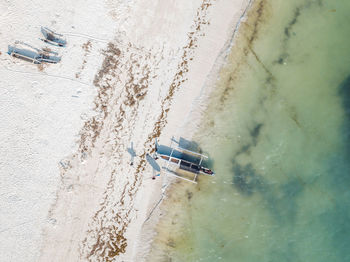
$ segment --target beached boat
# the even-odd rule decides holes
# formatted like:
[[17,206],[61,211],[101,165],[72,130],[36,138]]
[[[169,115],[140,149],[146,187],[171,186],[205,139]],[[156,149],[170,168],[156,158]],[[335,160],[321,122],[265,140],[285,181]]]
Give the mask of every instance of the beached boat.
[[61,58],[57,56],[50,55],[50,53],[46,51],[41,50],[31,46],[31,45],[20,42],[17,42],[13,45],[9,45],[8,47],[8,51],[7,53],[12,56],[35,64],[48,63],[56,63],[60,62]]
[[[167,172],[180,178],[191,182],[196,183],[199,174],[211,176],[214,176],[215,174],[212,170],[205,166],[206,159],[207,161],[209,156],[196,152],[192,151],[181,146],[181,137],[180,141],[176,143],[178,144],[173,146],[174,139],[173,138],[170,146],[159,145],[156,141],[156,156],[166,161],[166,166],[162,168],[164,168]],[[181,171],[193,174],[192,178],[185,177]],[[176,168],[171,168],[171,166]]]
[[61,34],[56,33],[48,28],[46,27],[41,27],[41,31],[45,39],[42,39],[43,41],[51,44],[54,45],[63,47],[64,46],[68,43],[67,42],[63,35]]

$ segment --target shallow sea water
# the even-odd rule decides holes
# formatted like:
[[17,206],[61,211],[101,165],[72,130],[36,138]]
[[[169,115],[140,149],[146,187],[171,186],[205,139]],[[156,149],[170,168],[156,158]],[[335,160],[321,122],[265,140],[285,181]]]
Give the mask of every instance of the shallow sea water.
[[162,217],[149,259],[151,261],[305,261],[350,261],[349,245],[350,241],[350,33],[350,0],[268,0],[255,2],[248,15],[247,21],[242,24],[226,66],[222,69],[221,78],[212,96],[206,119],[195,139],[214,161],[213,167],[217,175],[213,178],[201,177],[197,186],[184,182],[178,182],[171,190],[163,206],[166,215]]

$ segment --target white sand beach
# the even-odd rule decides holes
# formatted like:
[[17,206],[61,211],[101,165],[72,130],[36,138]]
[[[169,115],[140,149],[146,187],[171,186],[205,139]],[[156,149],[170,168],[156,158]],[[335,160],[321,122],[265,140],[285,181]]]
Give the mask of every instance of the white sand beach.
[[[169,144],[171,135],[185,135],[190,138],[200,121],[200,115],[206,104],[206,98],[213,86],[238,22],[249,4],[250,0],[207,0],[149,1],[141,0],[95,1],[45,1],[41,0],[21,1],[1,1],[0,62],[0,207],[0,261],[144,261],[152,237],[144,238],[145,232],[151,232],[159,217],[157,212],[150,214],[162,195],[162,187],[171,181],[164,172],[152,181],[152,169],[146,160],[146,153],[153,153],[155,137],[163,144]],[[61,63],[37,65],[9,56],[6,51],[16,41],[21,41],[37,48],[46,47],[62,56]],[[41,41],[40,26],[46,26],[64,35],[67,40],[67,47],[56,47]],[[127,151],[132,141],[136,154],[134,165],[130,166],[130,155]]]

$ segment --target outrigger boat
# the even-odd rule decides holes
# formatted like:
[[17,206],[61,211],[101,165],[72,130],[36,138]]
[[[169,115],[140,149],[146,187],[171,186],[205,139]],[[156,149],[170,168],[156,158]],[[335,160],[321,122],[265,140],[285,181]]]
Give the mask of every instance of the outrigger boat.
[[41,31],[45,39],[40,39],[43,41],[50,44],[58,46],[63,47],[67,44],[67,42],[63,35],[61,34],[56,33],[53,31],[46,27],[41,27]]
[[35,64],[48,63],[56,63],[60,62],[61,58],[57,56],[54,56],[50,55],[50,52],[41,50],[31,46],[31,45],[23,43],[24,42],[14,42],[16,43],[12,46],[8,45],[8,54],[14,57],[19,58],[23,60],[31,62]]
[[[208,156],[200,153],[189,150],[180,146],[181,137],[179,142],[176,143],[179,145],[172,146],[176,141],[172,138],[170,147],[162,145],[158,145],[156,140],[156,151],[155,156],[165,160],[167,164],[163,168],[170,174],[193,183],[197,183],[197,178],[199,174],[211,176],[214,176],[215,174],[212,170],[205,166],[206,159],[208,161]],[[193,175],[193,179],[186,178],[183,174],[184,172],[188,174],[188,173]],[[176,168],[174,170],[171,166]]]

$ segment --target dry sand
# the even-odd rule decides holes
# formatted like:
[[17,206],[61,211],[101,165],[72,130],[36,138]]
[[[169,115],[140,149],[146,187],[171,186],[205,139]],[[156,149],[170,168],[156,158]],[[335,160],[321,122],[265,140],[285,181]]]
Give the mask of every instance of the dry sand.
[[[233,0],[121,1],[50,1],[34,0],[23,3],[17,0],[0,3],[2,26],[0,44],[1,51],[0,80],[1,108],[0,145],[1,205],[0,226],[0,261],[144,261],[159,214],[154,209],[171,180],[164,174],[152,181],[152,170],[145,158],[146,154],[154,152],[154,138],[159,138],[160,143],[169,144],[171,135],[183,135],[190,138],[196,126],[200,124],[200,116],[227,49],[231,45],[233,32],[242,14],[249,4],[249,0]],[[46,46],[39,38],[41,25],[50,27],[67,36],[68,45],[64,48],[49,47],[62,54],[61,64],[39,67],[6,55],[7,45],[19,40],[41,47]],[[130,166],[130,156],[127,149],[132,141],[136,152],[134,166]]]

